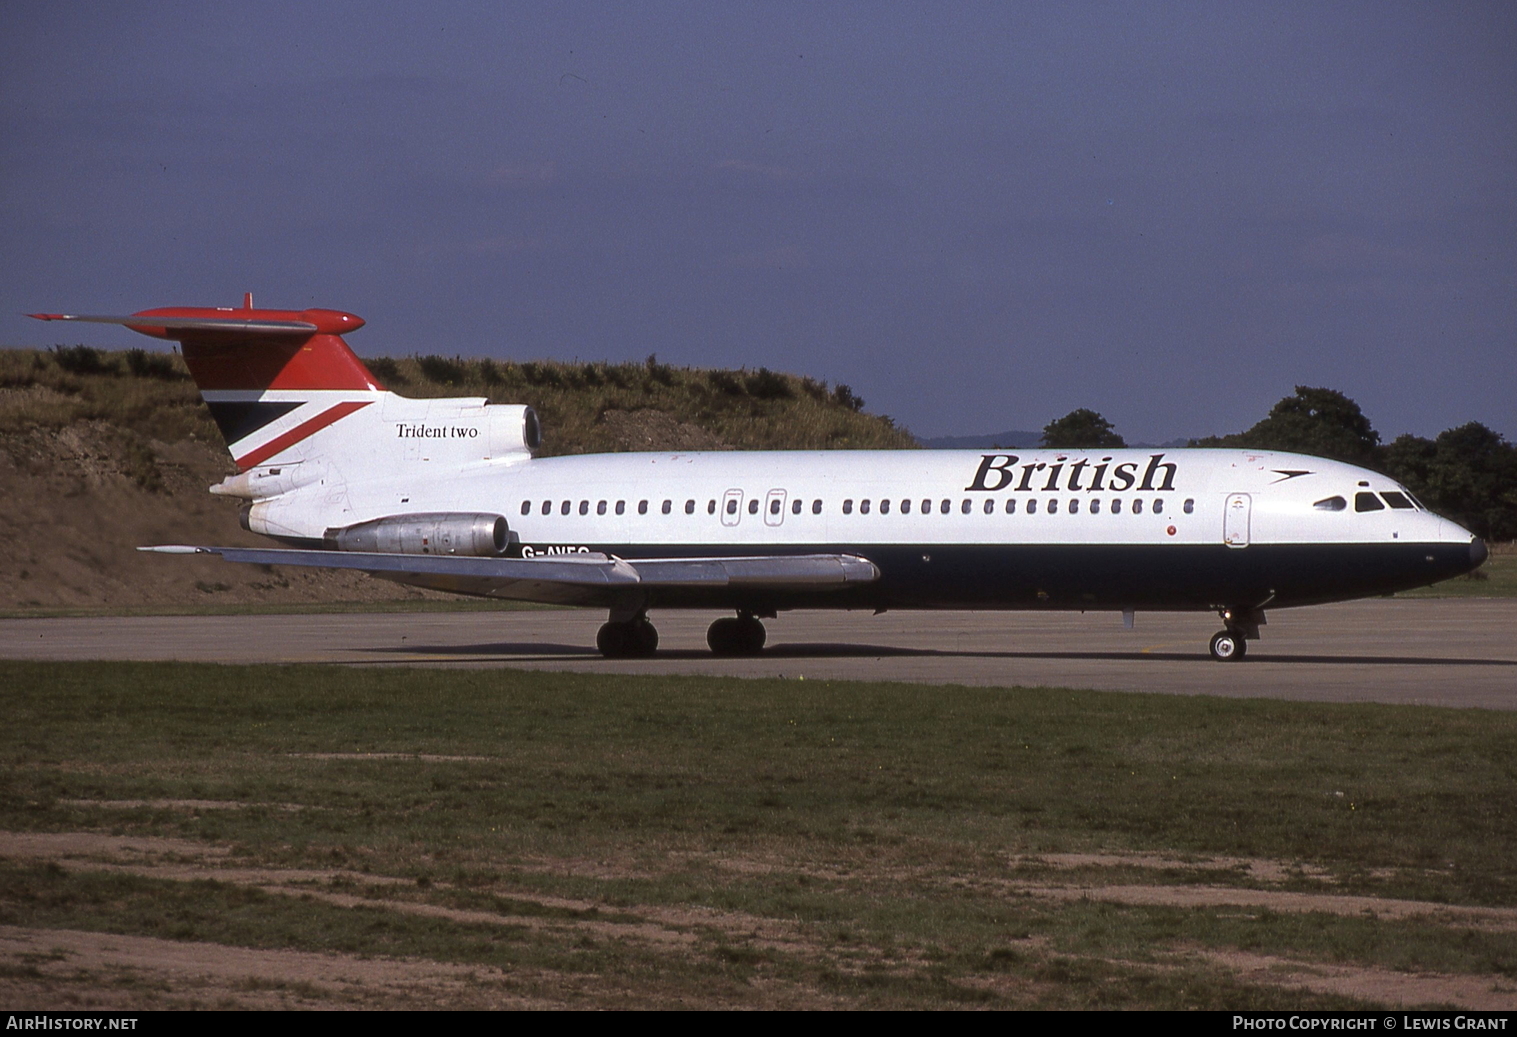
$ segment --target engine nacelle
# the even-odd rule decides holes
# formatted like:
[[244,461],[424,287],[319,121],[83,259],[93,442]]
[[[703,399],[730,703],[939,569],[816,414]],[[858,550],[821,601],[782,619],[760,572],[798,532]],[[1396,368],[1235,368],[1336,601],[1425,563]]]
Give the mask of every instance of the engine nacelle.
[[507,404],[489,404],[485,408],[488,457],[496,458],[522,453],[532,454],[541,443],[541,427],[535,411],[530,406]]
[[335,550],[377,553],[420,554],[471,556],[502,556],[510,543],[509,527],[505,518],[499,515],[468,513],[419,513],[377,519],[347,527],[328,529],[323,538],[328,547]]

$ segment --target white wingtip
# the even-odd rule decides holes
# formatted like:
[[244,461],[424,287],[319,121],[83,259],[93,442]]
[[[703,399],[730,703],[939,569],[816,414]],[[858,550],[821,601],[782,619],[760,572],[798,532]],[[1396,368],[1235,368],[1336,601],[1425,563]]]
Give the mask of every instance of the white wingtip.
[[187,545],[158,545],[156,546],[141,546],[136,549],[143,552],[170,554],[189,554],[210,553],[205,548]]

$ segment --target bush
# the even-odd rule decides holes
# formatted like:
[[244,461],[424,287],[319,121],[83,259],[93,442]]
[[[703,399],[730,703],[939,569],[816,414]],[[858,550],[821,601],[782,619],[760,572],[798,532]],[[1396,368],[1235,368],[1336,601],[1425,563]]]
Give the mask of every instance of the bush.
[[134,376],[169,381],[183,380],[188,378],[188,372],[172,355],[153,352],[140,348],[130,348],[125,353],[128,371]]
[[82,375],[91,374],[114,373],[116,368],[114,363],[107,364],[103,355],[99,350],[81,344],[73,346],[56,345],[49,350],[57,367],[69,373]]
[[747,376],[745,386],[749,394],[758,399],[765,400],[787,399],[795,395],[787,378],[761,366],[757,371]]
[[454,384],[463,380],[465,376],[465,365],[461,358],[450,359],[437,355],[417,356],[417,363],[424,377],[431,381],[443,384]]

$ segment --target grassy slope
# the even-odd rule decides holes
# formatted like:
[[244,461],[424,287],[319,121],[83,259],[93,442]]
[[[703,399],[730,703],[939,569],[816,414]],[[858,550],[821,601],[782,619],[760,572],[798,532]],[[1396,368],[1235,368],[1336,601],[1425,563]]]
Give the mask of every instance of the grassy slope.
[[[715,447],[754,449],[910,448],[916,441],[887,418],[861,413],[847,389],[788,374],[676,368],[651,362],[643,364],[501,362],[428,356],[367,361],[387,388],[412,397],[483,396],[498,402],[525,403],[536,407],[544,425],[544,455],[649,448],[626,440],[606,415],[656,410]],[[59,428],[83,421],[104,421],[140,439],[174,442],[190,438],[219,443],[219,436],[177,355],[150,354],[151,360],[132,362],[135,351],[64,356],[74,370],[61,368],[57,352],[0,349],[0,433],[35,426]]]
[[[236,501],[206,495],[205,488],[233,470],[219,435],[177,355],[136,352],[106,353],[76,348],[56,351],[0,350],[0,483],[8,497],[0,513],[0,538],[15,547],[0,555],[0,612],[31,615],[73,610],[233,611],[314,607],[333,602],[420,602],[437,596],[352,574],[242,567],[205,559],[167,560],[134,552],[143,543],[267,544],[238,528]],[[666,449],[908,447],[912,437],[883,418],[859,412],[852,394],[811,380],[768,372],[700,371],[658,365],[515,363],[416,358],[371,361],[385,383],[405,395],[424,397],[471,395],[533,404],[544,418],[547,454],[603,450]]]
[[[2,663],[9,722],[0,729],[0,830],[164,836],[233,848],[225,868],[341,870],[332,880],[303,878],[306,901],[224,882],[105,874],[82,862],[0,864],[0,924],[134,933],[248,946],[388,954],[500,967],[508,991],[587,1005],[1101,1006],[1234,1008],[1347,1006],[1348,998],[1280,989],[1267,974],[1235,971],[1218,957],[1242,952],[1327,966],[1517,978],[1517,933],[1430,917],[1403,920],[1368,909],[1343,914],[1111,902],[1103,887],[1226,887],[1512,907],[1517,901],[1510,865],[1517,798],[1517,714],[1368,705],[1328,705],[1082,692],[706,678],[618,678],[530,672]],[[400,903],[482,911],[478,920],[423,919],[394,910]],[[1138,854],[1058,866],[1055,853]],[[353,911],[321,898],[356,893],[371,906]],[[242,810],[175,807],[171,801],[240,803]],[[678,936],[673,943],[645,940],[647,924]],[[1279,865],[1272,879],[1248,869],[1249,860]],[[1036,895],[1048,886],[1075,889],[1072,899]]]

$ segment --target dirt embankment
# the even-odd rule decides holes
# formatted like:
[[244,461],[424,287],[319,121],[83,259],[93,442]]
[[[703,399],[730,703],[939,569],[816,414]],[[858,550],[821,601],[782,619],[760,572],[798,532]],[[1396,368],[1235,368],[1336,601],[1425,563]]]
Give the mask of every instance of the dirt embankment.
[[[218,559],[144,554],[136,547],[158,544],[270,545],[270,541],[241,530],[237,520],[238,500],[209,495],[207,488],[235,470],[222,443],[191,438],[170,443],[149,439],[102,421],[79,421],[58,429],[37,425],[0,433],[0,543],[0,610],[89,607],[131,607],[395,601],[419,601],[450,596],[408,588],[361,574],[229,564]],[[659,411],[608,412],[602,419],[625,449],[724,449],[727,445],[710,433]]]

